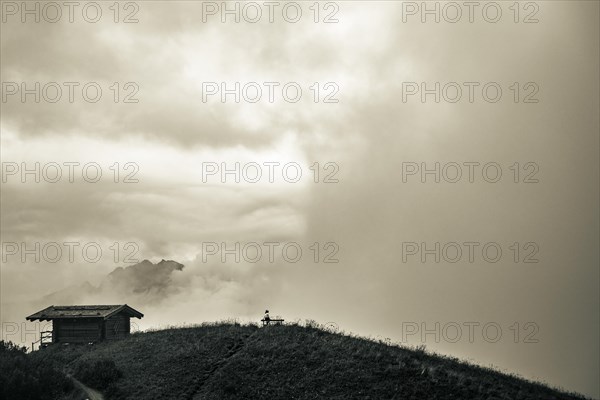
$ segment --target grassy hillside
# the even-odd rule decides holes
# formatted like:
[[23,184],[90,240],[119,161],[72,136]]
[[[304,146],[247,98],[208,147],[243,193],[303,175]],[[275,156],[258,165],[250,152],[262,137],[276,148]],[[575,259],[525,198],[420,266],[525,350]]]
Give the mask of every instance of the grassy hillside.
[[306,326],[291,325],[262,328],[224,323],[135,334],[128,339],[89,346],[55,346],[29,355],[36,360],[49,359],[59,364],[87,385],[99,389],[109,399],[159,400],[164,399],[374,399],[486,399],[490,400],[545,399],[582,399],[577,395],[562,393],[548,387],[444,357],[355,337],[332,333],[310,324]]

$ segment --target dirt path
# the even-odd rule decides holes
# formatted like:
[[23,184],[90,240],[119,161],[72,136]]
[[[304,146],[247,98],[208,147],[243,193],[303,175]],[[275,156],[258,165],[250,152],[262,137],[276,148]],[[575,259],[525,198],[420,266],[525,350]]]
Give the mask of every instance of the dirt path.
[[199,373],[198,381],[195,388],[193,394],[189,395],[189,399],[201,399],[199,393],[204,385],[212,376],[217,370],[221,368],[229,362],[231,358],[235,356],[239,351],[243,349],[258,332],[258,330],[253,333],[237,342],[233,345],[223,357],[211,366],[205,370]]
[[87,400],[104,400],[104,398],[102,394],[97,391],[93,389],[88,387],[76,379],[72,377],[70,377],[75,385],[77,387],[83,391],[86,395],[87,396]]

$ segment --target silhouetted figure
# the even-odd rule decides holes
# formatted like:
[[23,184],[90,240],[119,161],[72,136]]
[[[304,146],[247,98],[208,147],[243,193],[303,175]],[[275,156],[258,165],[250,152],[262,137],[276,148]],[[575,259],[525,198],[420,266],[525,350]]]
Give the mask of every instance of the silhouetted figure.
[[263,319],[261,319],[262,325],[262,326],[273,325],[282,325],[284,321],[283,319],[277,318],[277,317],[272,319],[269,314],[269,310],[266,310]]

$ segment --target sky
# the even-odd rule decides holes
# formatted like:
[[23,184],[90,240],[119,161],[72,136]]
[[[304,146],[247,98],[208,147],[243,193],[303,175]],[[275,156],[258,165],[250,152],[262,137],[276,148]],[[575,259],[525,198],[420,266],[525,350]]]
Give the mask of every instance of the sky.
[[45,295],[87,282],[98,288],[112,270],[142,261],[174,260],[186,266],[167,275],[158,292],[132,295],[114,291],[73,298],[77,302],[126,302],[146,314],[137,324],[143,329],[227,319],[259,321],[265,308],[289,321],[313,319],[360,335],[418,346],[600,398],[599,227],[599,2],[581,1],[485,2],[471,10],[462,3],[430,2],[424,11],[421,2],[350,1],[281,3],[271,10],[264,2],[228,2],[229,15],[220,2],[152,1],[121,3],[117,13],[110,1],[74,8],[54,8],[30,1],[32,15],[22,11],[20,2],[1,2],[1,231],[2,238],[1,311],[3,338],[16,326],[25,334],[36,327],[22,325],[33,304]]

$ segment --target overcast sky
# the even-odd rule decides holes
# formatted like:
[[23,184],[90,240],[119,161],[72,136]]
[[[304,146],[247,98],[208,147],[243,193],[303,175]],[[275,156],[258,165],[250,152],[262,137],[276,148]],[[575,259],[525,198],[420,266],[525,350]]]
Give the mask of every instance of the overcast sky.
[[[258,321],[266,307],[284,318],[336,323],[343,330],[399,342],[410,326],[448,326],[462,325],[463,337],[455,343],[427,335],[427,348],[599,397],[599,156],[599,2],[590,1],[542,1],[519,7],[518,23],[510,2],[500,2],[501,18],[493,24],[495,8],[476,7],[471,23],[465,6],[459,23],[449,23],[456,11],[439,2],[441,22],[421,21],[420,3],[342,1],[320,6],[317,24],[311,2],[298,3],[303,16],[292,24],[275,7],[272,24],[262,1],[260,22],[250,24],[256,9],[245,8],[238,24],[199,2],[151,1],[120,9],[117,24],[110,3],[101,3],[102,16],[97,23],[87,22],[77,8],[70,24],[66,7],[59,22],[50,23],[56,10],[41,10],[40,22],[21,22],[20,3],[2,2],[1,61],[2,251],[2,322],[20,322],[33,311],[21,304],[86,280],[96,286],[114,267],[131,265],[130,259],[174,259],[187,267],[171,275],[171,291],[156,304],[130,304],[145,313],[142,328],[229,318]],[[271,263],[263,245],[263,257],[256,263],[203,253],[206,243],[281,242]],[[6,243],[25,243],[32,249],[36,244],[79,242],[73,263],[64,253],[57,262],[21,260]],[[235,162],[261,164],[264,177],[258,183],[222,181],[219,174],[202,176],[208,165],[233,168]],[[256,104],[208,92],[223,82],[230,88],[256,81],[264,92]],[[434,248],[436,244],[458,243],[464,253],[456,263],[453,244],[436,264],[433,255],[407,254],[411,242]],[[423,162],[431,170],[440,162],[441,183],[402,173]],[[406,93],[423,82],[431,89],[440,81],[440,101]],[[283,259],[280,248],[295,241],[304,253],[296,264]],[[81,167],[88,162],[100,167],[103,176],[95,184],[82,179]],[[96,242],[104,254],[98,263],[82,259],[81,247]],[[483,339],[480,327],[490,322],[503,329],[496,344]],[[293,184],[282,177],[281,165],[300,165],[303,177]],[[486,261],[480,252],[487,242],[502,247],[498,262]],[[299,102],[285,101],[281,88],[289,82],[303,91]],[[501,167],[501,180],[492,184],[482,177],[483,164]],[[90,82],[89,97],[100,86],[103,98],[94,103],[85,100],[81,89]],[[22,167],[33,168],[48,166],[37,184],[32,174],[22,176]],[[40,103],[30,93],[21,101],[22,82],[31,90],[40,82]],[[269,162],[279,162],[272,184],[265,176]],[[49,182],[54,175],[54,162],[62,166],[62,180]],[[470,263],[465,242],[478,242]],[[472,344],[465,323],[478,323]],[[503,90],[498,102],[486,101],[498,86]],[[69,162],[76,162],[73,184],[67,178]],[[456,164],[462,167],[462,178],[451,184]],[[272,103],[265,82],[277,82]],[[407,337],[410,345],[421,345],[420,333]],[[468,180],[469,162],[474,162],[474,183]],[[314,183],[314,163],[319,162],[319,183]],[[452,104],[456,87],[462,90],[462,99]],[[338,263],[322,262],[333,250]],[[317,263],[313,258],[315,241],[320,249]],[[62,98],[54,100],[57,86],[62,89]],[[139,22],[122,23],[128,15]],[[253,98],[255,85],[244,94]],[[320,100],[314,101],[316,81]],[[493,181],[495,168],[485,177]],[[295,7],[285,16],[294,19]],[[326,176],[339,181],[325,184]],[[120,250],[115,261],[114,242]],[[529,256],[538,263],[522,262]]]

